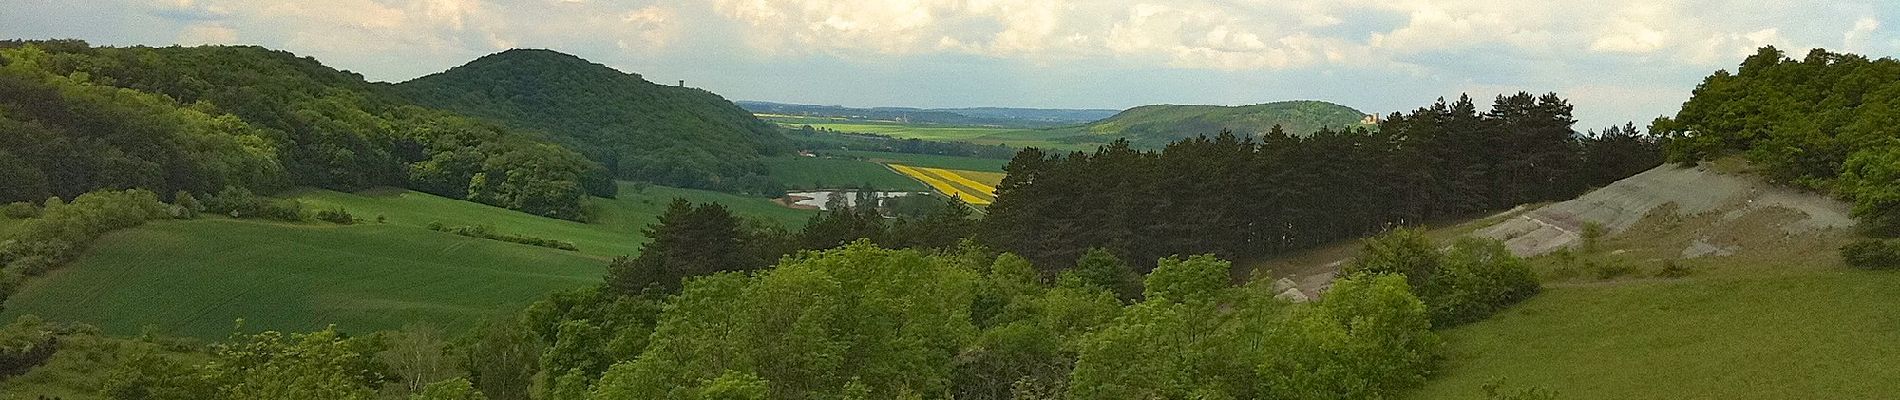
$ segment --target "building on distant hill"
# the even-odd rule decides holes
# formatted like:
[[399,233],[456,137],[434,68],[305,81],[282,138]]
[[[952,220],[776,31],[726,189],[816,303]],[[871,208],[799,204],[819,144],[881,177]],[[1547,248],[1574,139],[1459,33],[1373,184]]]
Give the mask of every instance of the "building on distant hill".
[[1382,117],[1377,114],[1367,114],[1362,118],[1361,123],[1367,125],[1374,125],[1378,124],[1382,122]]

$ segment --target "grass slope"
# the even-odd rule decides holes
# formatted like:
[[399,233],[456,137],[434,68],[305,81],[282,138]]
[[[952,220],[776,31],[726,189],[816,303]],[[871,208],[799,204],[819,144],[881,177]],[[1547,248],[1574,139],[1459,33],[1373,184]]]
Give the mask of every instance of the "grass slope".
[[458,330],[482,318],[512,312],[552,291],[598,283],[605,259],[570,252],[452,235],[404,225],[292,225],[221,219],[163,221],[102,237],[79,261],[32,281],[8,301],[4,319],[32,313],[56,320],[91,323],[112,334],[135,334],[148,324],[164,332],[203,338],[225,337],[236,318],[257,329],[312,330],[332,323],[352,333],[398,328],[407,323],[427,323]]
[[[515,311],[551,291],[594,284],[611,256],[634,254],[645,240],[640,233],[673,198],[725,204],[737,214],[793,226],[804,223],[813,212],[782,207],[769,200],[707,191],[624,184],[619,199],[589,199],[596,221],[586,224],[546,218],[489,206],[396,189],[357,193],[309,190],[294,197],[317,207],[343,207],[368,223],[351,226],[270,223],[222,219],[159,222],[106,236],[74,263],[34,280],[8,301],[3,319],[29,313],[55,320],[96,324],[112,334],[136,334],[148,323],[166,332],[203,338],[220,338],[228,334],[233,320],[243,318],[255,329],[310,330],[334,323],[351,332],[399,328],[411,320],[456,329],[486,317]],[[439,233],[424,228],[433,220],[449,224],[488,224],[503,232],[576,242],[580,253]],[[378,214],[387,218],[387,224],[373,223]]]
[[1539,386],[1557,391],[1563,399],[1722,399],[1877,398],[1900,392],[1900,369],[1891,368],[1891,360],[1900,359],[1900,303],[1887,300],[1900,288],[1900,274],[1841,270],[1830,270],[1772,278],[1725,278],[1634,282],[1596,286],[1556,287],[1493,318],[1446,332],[1450,356],[1441,373],[1412,398],[1421,399],[1481,399],[1480,386],[1500,378],[1514,386]]
[[634,254],[645,241],[640,232],[655,220],[673,198],[683,198],[696,203],[714,202],[724,204],[738,214],[774,221],[789,227],[801,226],[810,216],[811,212],[781,207],[767,199],[746,197],[711,191],[638,185],[622,182],[619,197],[614,199],[589,198],[588,205],[594,214],[593,222],[585,223],[546,218],[470,202],[449,199],[418,192],[394,189],[349,193],[321,190],[303,192],[291,196],[318,208],[342,207],[361,219],[374,221],[377,216],[385,216],[390,224],[424,227],[437,221],[450,225],[491,225],[501,232],[574,242],[582,253],[606,257]]

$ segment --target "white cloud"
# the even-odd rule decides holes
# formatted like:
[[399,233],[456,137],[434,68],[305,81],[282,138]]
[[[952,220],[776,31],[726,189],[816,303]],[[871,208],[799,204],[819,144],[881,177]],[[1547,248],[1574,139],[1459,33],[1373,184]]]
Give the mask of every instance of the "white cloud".
[[1852,28],[1843,34],[1843,47],[1849,51],[1866,52],[1873,52],[1868,43],[1873,35],[1880,27],[1880,24],[1878,20],[1872,17],[1863,17],[1855,22]]
[[231,44],[238,44],[238,35],[236,30],[223,24],[211,23],[189,25],[180,34],[177,40],[179,44],[192,45]]

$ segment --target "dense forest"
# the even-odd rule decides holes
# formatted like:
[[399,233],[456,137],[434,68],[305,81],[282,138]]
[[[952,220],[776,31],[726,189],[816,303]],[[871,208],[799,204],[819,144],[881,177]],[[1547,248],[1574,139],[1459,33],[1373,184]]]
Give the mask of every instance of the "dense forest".
[[208,194],[229,186],[267,193],[295,185],[350,190],[379,186],[397,186],[565,219],[582,219],[581,199],[588,195],[611,197],[616,189],[604,168],[576,153],[539,140],[530,134],[410,104],[379,93],[358,75],[325,67],[314,60],[256,47],[95,48],[78,41],[7,42],[0,51],[0,176],[10,183],[0,190],[0,201],[38,202],[52,196],[70,198],[92,190],[139,188],[167,194],[178,192]]
[[979,236],[993,247],[1017,253],[1041,265],[1059,265],[1093,248],[1109,248],[1136,260],[1151,260],[1178,254],[1214,254],[1227,259],[1250,259],[1374,233],[1392,228],[1467,216],[1527,203],[1568,199],[1588,190],[1661,164],[1658,141],[1629,125],[1581,135],[1573,130],[1572,107],[1558,96],[1520,94],[1498,97],[1488,112],[1480,113],[1469,97],[1387,117],[1376,130],[1324,130],[1298,136],[1277,128],[1257,140],[1226,133],[1176,142],[1158,151],[1140,151],[1124,139],[1091,153],[1053,154],[1027,148],[1012,160]]
[[[1791,59],[1774,47],[1765,47],[1746,59],[1735,72],[1721,71],[1705,79],[1675,117],[1656,119],[1651,130],[1669,137],[1668,156],[1674,161],[1691,162],[1742,155],[1766,176],[1815,189],[1829,190],[1854,203],[1853,213],[1872,236],[1900,238],[1900,62],[1890,58],[1872,60],[1862,56],[1815,49],[1799,60]],[[1900,255],[1900,241],[1887,241],[1891,254]]]
[[647,181],[662,185],[750,193],[775,193],[776,189],[757,160],[759,156],[788,152],[791,146],[778,129],[715,94],[695,88],[654,84],[635,74],[629,74],[567,54],[552,51],[516,49],[489,55],[450,70],[387,87],[393,92],[418,103],[493,120],[514,127],[547,132],[554,139],[597,160],[621,179]]

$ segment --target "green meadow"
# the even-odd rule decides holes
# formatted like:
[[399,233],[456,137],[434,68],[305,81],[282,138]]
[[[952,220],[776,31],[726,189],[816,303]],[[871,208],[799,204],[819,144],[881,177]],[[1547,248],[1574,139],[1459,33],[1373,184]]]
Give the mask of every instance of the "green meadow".
[[820,153],[864,160],[879,163],[894,163],[915,166],[972,171],[1001,172],[1009,160],[937,155],[866,151],[834,150],[828,150]]
[[929,190],[924,184],[895,172],[880,163],[848,158],[781,156],[763,160],[767,167],[769,176],[791,190],[814,189],[834,189],[870,187],[877,190],[898,191],[918,191]]
[[[113,334],[138,334],[149,325],[161,332],[211,339],[230,334],[234,320],[244,318],[247,330],[268,329],[306,331],[333,324],[351,333],[400,328],[408,322],[458,329],[482,319],[516,311],[553,291],[596,284],[610,257],[634,254],[645,240],[641,232],[673,198],[726,204],[737,214],[795,227],[805,222],[813,212],[786,208],[766,199],[704,191],[624,183],[617,199],[588,199],[594,221],[585,223],[545,218],[510,210],[393,188],[355,193],[314,190],[289,195],[314,209],[345,208],[362,221],[357,225],[291,224],[217,218],[183,221],[162,221],[106,235],[76,262],[33,280],[7,302],[3,319],[30,313],[57,320],[91,323]],[[492,225],[498,232],[570,241],[580,248],[579,253],[429,231],[425,226],[436,221],[452,225]]]

